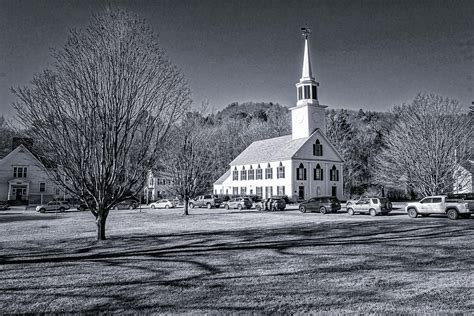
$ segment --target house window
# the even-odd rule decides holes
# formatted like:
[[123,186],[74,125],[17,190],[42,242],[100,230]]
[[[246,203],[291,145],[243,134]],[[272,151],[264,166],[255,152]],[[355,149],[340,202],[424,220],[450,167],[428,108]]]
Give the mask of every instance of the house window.
[[299,166],[296,170],[296,179],[299,180],[306,180],[307,178],[306,169],[302,163],[301,162]]
[[265,189],[266,198],[270,198],[273,194],[273,187],[271,186],[266,186]]
[[317,87],[313,85],[312,88],[312,99],[317,100]]
[[285,168],[280,161],[280,164],[278,168],[277,169],[277,179],[283,178],[281,179],[285,178]]
[[302,98],[302,87],[300,87],[302,86],[298,87],[298,100],[301,100]]
[[233,172],[233,180],[236,181],[238,180],[238,172],[236,166]]
[[246,172],[245,167],[243,167],[243,169],[241,171],[241,180],[247,180],[247,170]]
[[248,180],[254,180],[255,178],[255,170],[251,167],[253,166],[250,166],[250,170],[248,170]]
[[277,195],[281,196],[285,195],[285,186],[277,186]]
[[259,164],[258,167],[256,170],[256,180],[261,180],[262,178],[262,170]]
[[262,187],[256,187],[256,195],[262,198],[263,197],[262,194]]
[[46,184],[44,182],[40,182],[42,183],[39,183],[39,192],[42,193],[46,192]]
[[314,145],[313,143],[313,155],[316,156],[323,156],[323,150],[322,145],[319,140],[318,138],[315,143]]
[[339,170],[337,170],[335,165],[334,164],[330,171],[330,181],[339,181]]
[[26,178],[27,176],[27,167],[14,167],[13,170],[13,177],[16,178]]
[[233,193],[234,196],[238,195],[238,187],[232,187]]
[[246,195],[247,193],[246,187],[241,187],[241,195]]
[[309,85],[305,85],[304,88],[304,99],[310,99],[310,87]]
[[316,167],[314,170],[314,180],[323,180],[323,170],[318,163]]
[[265,170],[265,179],[271,179],[273,178],[273,174],[272,169],[269,163],[267,167]]

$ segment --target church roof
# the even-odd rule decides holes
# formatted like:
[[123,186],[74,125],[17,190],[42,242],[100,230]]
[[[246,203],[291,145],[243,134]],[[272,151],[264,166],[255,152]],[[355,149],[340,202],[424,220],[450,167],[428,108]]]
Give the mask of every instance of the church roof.
[[249,146],[238,156],[229,165],[241,165],[259,163],[275,161],[288,160],[292,158],[294,154],[298,151],[308,138],[292,139],[292,135],[283,136],[254,142]]
[[214,182],[214,184],[218,185],[223,184],[226,179],[230,176],[230,170],[227,170],[219,179]]

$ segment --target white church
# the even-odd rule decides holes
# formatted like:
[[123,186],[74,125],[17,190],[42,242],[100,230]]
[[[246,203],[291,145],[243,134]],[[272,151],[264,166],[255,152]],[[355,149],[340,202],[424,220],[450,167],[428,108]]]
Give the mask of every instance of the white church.
[[256,195],[266,198],[276,195],[285,195],[300,200],[320,196],[335,196],[339,199],[343,199],[343,160],[341,156],[326,137],[325,105],[319,104],[317,92],[319,84],[312,75],[308,40],[309,36],[309,30],[305,29],[304,33],[305,41],[302,76],[296,85],[297,93],[297,99],[296,106],[291,108],[292,126],[292,135],[283,136],[254,142],[230,163],[230,169],[214,183],[214,193],[230,195]]

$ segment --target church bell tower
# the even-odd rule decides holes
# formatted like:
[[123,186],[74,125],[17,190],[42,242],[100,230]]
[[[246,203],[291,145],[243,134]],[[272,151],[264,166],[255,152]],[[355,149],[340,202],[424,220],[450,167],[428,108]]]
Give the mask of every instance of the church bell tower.
[[319,104],[317,91],[319,84],[315,79],[312,74],[308,40],[310,36],[310,29],[306,28],[302,28],[302,33],[305,40],[304,54],[302,71],[302,75],[299,81],[296,85],[297,93],[297,99],[296,106],[290,109],[292,117],[292,139],[306,138],[312,134],[318,127],[324,133],[326,133],[325,108],[328,107]]

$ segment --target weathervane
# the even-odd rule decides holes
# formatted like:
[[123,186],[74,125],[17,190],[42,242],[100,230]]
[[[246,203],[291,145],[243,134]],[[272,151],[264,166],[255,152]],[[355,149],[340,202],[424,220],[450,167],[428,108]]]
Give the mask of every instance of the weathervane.
[[309,38],[311,33],[311,29],[306,27],[301,27],[302,35],[303,35],[305,39],[308,39]]

